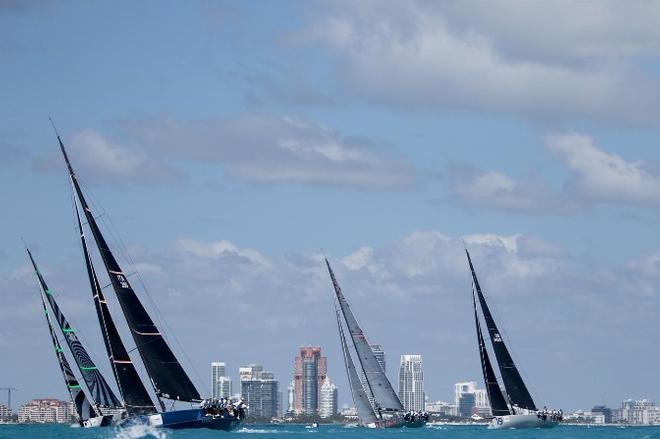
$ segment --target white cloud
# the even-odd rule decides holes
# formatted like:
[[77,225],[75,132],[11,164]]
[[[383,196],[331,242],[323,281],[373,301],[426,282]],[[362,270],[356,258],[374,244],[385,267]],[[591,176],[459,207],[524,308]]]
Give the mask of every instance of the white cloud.
[[[504,32],[482,33],[474,27],[451,22],[452,15],[431,3],[418,2],[388,3],[384,8],[382,2],[343,2],[314,23],[312,33],[334,50],[341,63],[337,69],[352,86],[351,91],[374,101],[400,107],[429,109],[460,108],[499,113],[503,112],[538,118],[570,118],[581,117],[651,124],[656,124],[660,113],[660,88],[658,82],[622,60],[616,64],[602,60],[582,63],[521,57],[509,58],[509,46],[514,38],[499,38]],[[616,53],[631,51],[657,54],[654,32],[639,33],[640,42],[622,43]],[[591,41],[583,41],[584,51],[594,56],[607,51],[600,46],[590,46]],[[552,39],[559,32],[552,27],[557,22],[549,21],[543,39]],[[521,45],[539,43],[535,38],[516,40]],[[538,5],[538,20],[544,18],[540,11],[546,6]],[[505,11],[495,11],[494,15],[504,15]]]
[[569,199],[567,199],[544,183],[537,180],[516,179],[501,172],[490,170],[483,170],[459,163],[455,163],[447,167],[445,178],[449,198],[454,204],[471,209],[492,209],[512,212],[533,213],[564,213],[578,211],[579,207]]
[[660,205],[660,176],[648,170],[642,162],[630,162],[616,154],[604,151],[595,145],[593,139],[589,136],[578,134],[557,134],[547,137],[547,147],[561,157],[573,173],[573,178],[568,184],[566,189],[573,197],[593,203],[621,203],[656,206]]
[[416,177],[411,165],[390,146],[377,143],[371,139],[346,136],[326,126],[291,117],[282,117],[254,114],[244,114],[237,117],[217,118],[204,120],[186,121],[158,117],[126,121],[120,124],[124,136],[159,153],[206,163],[217,163],[223,165],[232,176],[245,180],[294,182],[357,187],[367,189],[398,189],[410,187],[415,181]]

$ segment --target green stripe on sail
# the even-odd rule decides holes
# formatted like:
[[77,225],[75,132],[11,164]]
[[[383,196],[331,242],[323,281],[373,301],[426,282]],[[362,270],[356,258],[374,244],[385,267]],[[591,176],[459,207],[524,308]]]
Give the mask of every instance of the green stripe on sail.
[[51,295],[52,295],[49,289],[47,288],[45,288],[44,291],[46,294]]
[[58,347],[58,348],[55,349],[56,353],[60,353],[64,352],[63,349]]
[[75,331],[72,328],[68,327],[66,328],[64,328],[63,331],[65,333],[72,333]]
[[88,367],[81,366],[80,369],[83,370],[97,370],[97,367],[96,366],[92,366]]
[[82,387],[79,384],[77,385],[69,385],[68,388],[71,389],[79,389]]

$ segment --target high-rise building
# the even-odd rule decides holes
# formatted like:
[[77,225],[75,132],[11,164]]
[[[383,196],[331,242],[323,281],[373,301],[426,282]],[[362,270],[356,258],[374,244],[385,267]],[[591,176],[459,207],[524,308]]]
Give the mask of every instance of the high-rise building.
[[463,382],[455,383],[455,399],[454,404],[458,407],[461,395],[465,393],[474,393],[477,389],[477,383],[473,381],[469,382]]
[[425,409],[425,400],[423,374],[422,355],[402,355],[400,360],[399,379],[399,397],[405,410],[422,411]]
[[473,413],[485,417],[491,415],[490,405],[486,389],[477,389],[477,382],[471,381],[469,382],[460,382],[455,384],[455,404],[457,408],[457,412],[458,416],[470,417]]
[[327,418],[336,415],[338,411],[338,396],[337,387],[330,382],[329,378],[326,377],[321,387],[320,393],[319,410],[319,416],[322,418]]
[[295,385],[293,380],[287,388],[287,414],[293,414],[295,410],[294,408],[295,394]]
[[458,412],[458,417],[468,417],[472,416],[475,405],[475,393],[464,393],[459,397]]
[[327,361],[326,357],[321,356],[321,347],[307,346],[301,346],[294,362],[294,412],[300,414],[314,414],[318,413],[321,386],[327,375]]
[[231,397],[232,391],[232,382],[230,377],[226,376],[226,368],[224,362],[211,362],[212,372],[212,397],[217,398],[223,397],[227,398]]
[[259,365],[252,365],[239,368],[241,391],[241,396],[248,407],[248,416],[255,418],[263,418],[270,419],[278,417],[279,405],[279,383],[275,378],[273,373],[263,371],[263,367]]
[[53,399],[36,399],[28,402],[20,408],[18,418],[21,423],[27,422],[34,423],[70,423],[72,419],[72,414],[70,402]]

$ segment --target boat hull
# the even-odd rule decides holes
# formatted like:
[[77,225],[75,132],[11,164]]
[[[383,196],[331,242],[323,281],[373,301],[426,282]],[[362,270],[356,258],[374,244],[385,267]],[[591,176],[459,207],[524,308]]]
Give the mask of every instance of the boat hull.
[[215,430],[231,431],[235,429],[240,425],[241,421],[231,416],[206,416],[201,409],[189,409],[187,410],[180,410],[149,415],[137,416],[126,419],[119,426],[124,427],[135,425],[147,425],[159,428],[180,429],[196,429],[203,428]]
[[515,415],[497,416],[492,419],[488,426],[489,429],[519,429],[542,428],[552,428],[559,424],[557,420],[552,420],[549,416],[544,419],[535,414],[519,414]]
[[80,425],[84,428],[89,428],[106,427],[112,425],[114,416],[110,415],[105,415],[101,416],[96,416],[81,422]]
[[422,419],[416,419],[413,421],[403,419],[403,417],[379,420],[373,423],[363,425],[368,428],[376,429],[395,428],[420,428],[426,426],[426,420]]

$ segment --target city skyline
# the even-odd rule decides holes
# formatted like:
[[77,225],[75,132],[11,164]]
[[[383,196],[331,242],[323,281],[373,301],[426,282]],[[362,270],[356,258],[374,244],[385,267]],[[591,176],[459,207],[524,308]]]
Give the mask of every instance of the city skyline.
[[[423,355],[427,396],[452,401],[452,383],[481,377],[464,244],[469,250],[493,314],[536,403],[568,410],[602,403],[612,406],[629,397],[660,401],[660,350],[651,348],[660,335],[660,239],[656,230],[660,217],[660,57],[656,2],[558,2],[552,6],[504,0],[499,7],[475,8],[459,2],[349,2],[291,1],[257,4],[246,2],[157,3],[147,2],[0,2],[0,50],[3,105],[0,109],[0,184],[3,188],[0,237],[0,348],[6,361],[0,364],[1,386],[14,387],[13,406],[39,396],[66,397],[43,318],[38,289],[20,238],[30,246],[60,306],[105,377],[113,377],[95,312],[71,202],[71,187],[49,118],[53,118],[102,229],[136,293],[201,394],[213,395],[207,365],[219,359],[229,365],[262,364],[287,386],[297,345],[321,345],[342,404],[350,401],[324,254],[329,259],[364,330],[388,353],[389,380],[395,384],[398,356],[412,352]],[[144,383],[149,383],[123,319],[118,329]],[[115,294],[107,289],[108,309],[120,309]],[[99,269],[101,286],[110,279]]]

